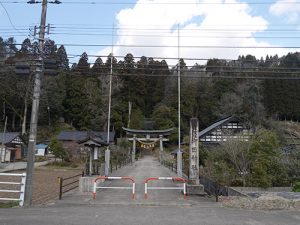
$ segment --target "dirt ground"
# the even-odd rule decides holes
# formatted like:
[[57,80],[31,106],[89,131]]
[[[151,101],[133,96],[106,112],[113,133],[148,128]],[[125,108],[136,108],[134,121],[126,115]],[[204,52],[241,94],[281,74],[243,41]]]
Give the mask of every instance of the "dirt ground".
[[[61,177],[65,178],[81,174],[82,170],[80,169],[50,168],[52,167],[38,167],[40,168],[35,168],[33,178],[33,204],[35,205],[44,204],[53,200],[58,200],[59,190],[58,177]],[[0,177],[1,181],[12,181],[19,182],[21,178],[13,177]],[[8,197],[10,198],[19,196],[18,194],[10,193],[0,193],[0,197]],[[13,188],[11,189],[18,188],[15,186],[1,185],[1,189],[8,189]],[[78,180],[77,177],[66,181],[69,183]],[[68,189],[77,185],[77,183],[64,188],[64,190]],[[26,171],[14,171],[11,173],[22,173]]]

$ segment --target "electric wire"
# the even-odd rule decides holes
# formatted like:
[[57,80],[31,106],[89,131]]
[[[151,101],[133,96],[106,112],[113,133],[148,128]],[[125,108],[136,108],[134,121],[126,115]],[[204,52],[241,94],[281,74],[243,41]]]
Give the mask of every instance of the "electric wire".
[[[155,2],[149,1],[147,2],[141,2],[138,4],[145,5],[197,5],[271,5],[275,4],[273,1],[260,1],[254,2],[256,1],[250,2],[218,2],[214,1],[206,2],[193,2],[189,1],[175,2],[170,1],[164,2]],[[136,4],[136,1],[62,1],[61,4],[82,5],[132,5]],[[276,4],[284,5],[296,4],[300,4],[300,2],[294,2],[296,1],[284,1],[276,2]],[[4,1],[6,0],[0,2],[10,4],[27,4],[27,1],[24,2],[20,1]]]
[[24,33],[23,33],[18,29],[17,29],[12,21],[12,20],[8,12],[8,11],[2,2],[0,0],[0,4],[4,10],[6,14],[10,24],[14,30],[15,30],[19,33],[24,35]]

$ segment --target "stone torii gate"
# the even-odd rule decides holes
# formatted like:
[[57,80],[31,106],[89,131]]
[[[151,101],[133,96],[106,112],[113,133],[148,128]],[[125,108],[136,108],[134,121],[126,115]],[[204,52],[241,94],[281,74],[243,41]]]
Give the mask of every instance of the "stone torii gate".
[[[133,142],[132,153],[132,162],[135,162],[136,146],[136,142],[153,142],[155,143],[159,141],[160,143],[160,150],[159,159],[161,163],[163,160],[163,142],[165,141],[169,141],[169,139],[165,138],[165,136],[169,136],[174,128],[171,128],[163,130],[141,130],[125,128],[123,126],[123,130],[127,132],[125,133],[132,136],[131,138],[128,138],[128,140]],[[143,136],[145,137],[140,137]]]

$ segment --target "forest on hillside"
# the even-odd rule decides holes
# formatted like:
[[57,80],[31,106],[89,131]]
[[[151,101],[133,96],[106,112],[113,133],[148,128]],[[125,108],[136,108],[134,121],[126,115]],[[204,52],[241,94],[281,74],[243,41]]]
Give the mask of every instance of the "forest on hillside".
[[[211,59],[203,65],[196,64],[189,67],[182,58],[178,66],[170,67],[166,60],[153,58],[145,56],[138,58],[129,53],[121,60],[109,55],[105,59],[98,57],[94,63],[90,63],[87,53],[81,55],[77,63],[70,65],[67,52],[64,46],[57,46],[53,40],[47,40],[45,44],[45,75],[42,82],[42,91],[39,116],[39,127],[54,127],[63,121],[78,130],[96,130],[101,131],[107,129],[108,98],[111,63],[113,70],[113,84],[111,129],[116,130],[117,136],[123,136],[122,127],[128,127],[128,104],[132,103],[132,110],[129,128],[143,128],[145,118],[151,118],[155,123],[156,129],[176,127],[178,122],[177,113],[178,104],[177,93],[177,72],[180,67],[181,79],[181,99],[182,131],[183,135],[188,135],[190,117],[198,117],[201,130],[216,120],[229,115],[235,115],[248,121],[251,126],[263,125],[268,118],[299,121],[300,117],[300,53],[296,52],[280,57],[276,55],[258,59],[251,55],[241,56],[235,60]],[[27,39],[18,47],[13,37],[5,40],[0,37],[0,102],[1,118],[0,129],[4,124],[5,117],[8,118],[7,130],[26,133],[29,127],[35,60],[38,53],[38,44]]]

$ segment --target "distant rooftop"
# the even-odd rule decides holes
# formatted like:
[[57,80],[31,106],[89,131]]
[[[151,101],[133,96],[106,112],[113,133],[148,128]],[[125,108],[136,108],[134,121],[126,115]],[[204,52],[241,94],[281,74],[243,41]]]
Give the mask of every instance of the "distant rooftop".
[[[107,132],[86,131],[62,131],[58,136],[58,140],[63,141],[80,141],[85,139],[89,137],[97,138],[99,140],[97,141],[106,142],[107,140]],[[113,131],[111,132],[110,133],[109,138],[110,142],[114,142],[115,136],[115,132]]]
[[2,134],[4,133],[0,133],[0,143],[4,143],[5,144],[9,143],[14,140],[14,139],[20,135],[20,133],[16,132],[5,132],[7,133]]
[[211,131],[220,126],[223,125],[223,124],[228,122],[235,118],[234,116],[230,116],[225,118],[224,118],[214,123],[208,127],[201,131],[199,133],[198,137],[200,138]]

